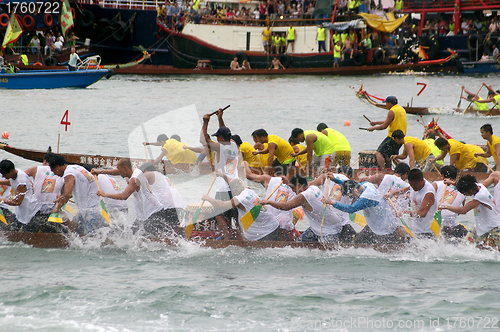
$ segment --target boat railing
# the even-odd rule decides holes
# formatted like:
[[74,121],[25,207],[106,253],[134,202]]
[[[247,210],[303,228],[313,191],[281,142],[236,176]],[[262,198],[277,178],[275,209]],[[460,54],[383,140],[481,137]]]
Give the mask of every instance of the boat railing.
[[90,56],[85,59],[78,67],[77,70],[81,70],[98,69],[100,68],[101,61],[101,57],[97,55],[98,56]]
[[[205,24],[235,25],[256,26],[288,26],[291,24],[295,26],[318,25],[322,23],[327,23],[331,22],[331,18],[314,18],[310,15],[304,15],[304,18],[294,18],[278,17],[274,20],[269,19],[263,20],[258,20],[253,18],[247,17],[230,18],[224,17],[221,18],[209,16],[202,16],[200,23]],[[190,20],[191,23],[196,23],[194,20]]]
[[[452,12],[455,10],[456,0],[434,0],[430,1],[414,0],[405,0],[403,3],[403,12],[408,13],[417,11],[418,12]],[[500,0],[460,0],[460,11],[479,10],[496,9],[500,8]]]

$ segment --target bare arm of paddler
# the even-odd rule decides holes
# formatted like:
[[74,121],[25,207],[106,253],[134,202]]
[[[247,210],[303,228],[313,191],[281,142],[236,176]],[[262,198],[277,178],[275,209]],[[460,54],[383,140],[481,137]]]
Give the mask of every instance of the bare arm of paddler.
[[297,207],[302,206],[308,210],[308,211],[312,211],[313,209],[302,194],[299,194],[292,199],[292,200],[285,202],[278,202],[270,200],[262,200],[261,203],[263,205],[270,205],[275,208],[280,210],[284,210],[286,211],[291,210]]
[[91,173],[95,175],[104,174],[110,175],[119,176],[120,174],[119,170],[117,168],[111,169],[99,169],[93,168],[91,171]]
[[203,123],[200,136],[200,144],[201,142],[203,146],[209,146],[210,150],[213,151],[219,152],[220,150],[220,144],[209,139],[210,137],[208,134],[208,126],[210,119],[210,114],[205,114],[203,117]]
[[395,117],[395,115],[393,111],[391,110],[389,110],[387,116],[387,118],[383,121],[374,121],[370,122],[371,127],[366,130],[370,131],[379,130],[384,130],[391,124]]
[[[134,191],[139,191],[140,187],[140,181],[136,178],[131,178],[128,183],[127,187],[125,188],[123,192],[119,193],[106,193],[101,190],[97,191],[97,195],[100,196],[109,198],[117,200],[126,200],[132,195]],[[144,175],[146,176],[146,174],[150,172],[148,172]]]
[[[22,204],[23,201],[27,191],[27,189],[26,185],[19,185],[16,190],[15,195],[6,199],[0,198],[0,202],[2,202],[8,205],[14,206],[18,206]],[[10,186],[10,181],[9,184]]]
[[441,150],[441,154],[438,156],[434,158],[432,158],[431,157],[430,162],[435,162],[437,160],[442,160],[446,157],[447,153],[447,151],[445,151]]
[[409,157],[409,165],[411,169],[415,168],[414,146],[414,144],[410,142],[409,142],[405,144],[404,143],[404,148],[402,153],[399,155],[394,155],[390,157],[391,160],[396,159],[403,160]]
[[435,202],[435,196],[434,194],[429,192],[424,197],[421,204],[418,208],[417,210],[410,210],[402,211],[399,213],[404,214],[408,214],[411,216],[423,218],[426,217],[429,210],[434,204]]
[[297,153],[292,153],[291,156],[296,157],[296,156],[301,155],[307,153],[307,159],[306,170],[308,170],[308,175],[309,173],[310,165],[311,165],[314,148],[314,143],[317,139],[317,135],[310,133],[312,134],[308,134],[305,140],[306,146],[307,147]]
[[398,190],[392,191],[390,191],[384,195],[384,198],[388,198],[387,199],[392,197],[401,195],[409,191],[410,187],[409,185],[408,187],[402,188]]
[[358,176],[359,183],[360,182],[369,182],[377,186],[378,187],[386,174],[382,173],[378,173],[373,175],[367,176],[366,174],[362,173],[361,172]]
[[487,188],[492,185],[496,186],[500,180],[500,171],[494,171],[496,172],[492,172],[489,176],[482,184]]
[[10,186],[10,180],[0,180],[0,185],[6,186]]
[[252,172],[247,161],[243,161],[242,165],[244,166],[245,171],[245,175],[248,180],[260,183],[261,184],[267,189],[270,179],[271,181],[271,176],[267,174],[260,175]]
[[[437,208],[441,210],[446,209],[452,212],[459,214],[465,214],[469,211],[475,208],[481,204],[478,200],[473,199],[463,206],[459,206],[457,207],[444,204],[442,204]],[[492,208],[484,204],[484,206],[485,206],[490,209]]]
[[72,193],[75,183],[75,179],[73,175],[68,175],[64,177],[64,183],[62,191],[62,193],[58,198],[54,200],[55,206],[55,207],[52,212],[59,212],[64,205],[68,202],[72,195]]

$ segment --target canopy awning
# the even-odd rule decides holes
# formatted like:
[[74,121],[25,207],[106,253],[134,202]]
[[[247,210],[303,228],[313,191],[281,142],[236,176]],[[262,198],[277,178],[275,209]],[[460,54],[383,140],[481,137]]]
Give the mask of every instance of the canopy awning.
[[408,16],[408,14],[400,18],[394,20],[390,20],[384,19],[379,16],[374,14],[360,13],[359,15],[363,17],[367,24],[376,29],[383,32],[392,32],[397,28],[405,21]]

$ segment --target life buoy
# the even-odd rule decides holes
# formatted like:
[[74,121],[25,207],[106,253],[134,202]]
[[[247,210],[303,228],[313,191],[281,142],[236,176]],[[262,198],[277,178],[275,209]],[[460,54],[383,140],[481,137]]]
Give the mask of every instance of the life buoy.
[[51,56],[52,57],[47,57],[44,61],[44,65],[47,66],[57,66],[58,64],[58,60],[55,58]]
[[247,55],[243,52],[236,52],[234,56],[234,58],[235,56],[240,64],[241,62],[242,64],[243,60],[247,59]]
[[359,66],[363,65],[365,61],[365,57],[364,53],[360,51],[356,51],[353,55],[352,57],[353,63],[355,66]]
[[25,15],[22,20],[23,25],[25,29],[33,29],[35,25],[35,19],[30,15]]
[[44,15],[44,23],[47,27],[51,27],[53,23],[53,18],[51,14],[48,13]]
[[289,68],[291,66],[292,62],[292,61],[291,57],[287,54],[281,54],[278,59],[285,68]]
[[79,23],[81,27],[87,28],[93,25],[94,23],[95,17],[92,11],[88,10],[84,10],[79,16]]
[[127,30],[128,32],[127,26],[124,22],[120,21],[116,21],[111,27],[112,32],[113,30],[113,39],[114,39],[119,42],[124,40],[126,36]]
[[32,65],[34,66],[43,66],[43,64],[39,62],[37,62]]
[[377,48],[373,50],[372,61],[373,65],[379,65],[383,64],[385,56],[383,49],[379,48]]
[[484,37],[481,35],[477,34],[473,34],[469,36],[468,41],[468,46],[469,50],[474,51],[479,47],[481,47],[482,46],[484,42]]
[[71,8],[71,11],[73,20],[74,20],[76,16],[76,12],[74,8]]
[[0,25],[3,27],[7,27],[9,23],[9,17],[6,13],[2,13],[0,16]]

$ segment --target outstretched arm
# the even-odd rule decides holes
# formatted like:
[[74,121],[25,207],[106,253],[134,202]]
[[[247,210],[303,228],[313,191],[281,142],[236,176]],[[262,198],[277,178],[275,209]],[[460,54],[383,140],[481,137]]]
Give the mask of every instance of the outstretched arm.
[[335,208],[341,211],[351,213],[365,209],[369,207],[376,206],[380,203],[379,202],[372,200],[371,200],[364,198],[358,198],[354,203],[350,205],[337,202],[330,199],[324,198],[323,201],[324,203],[332,205]]

